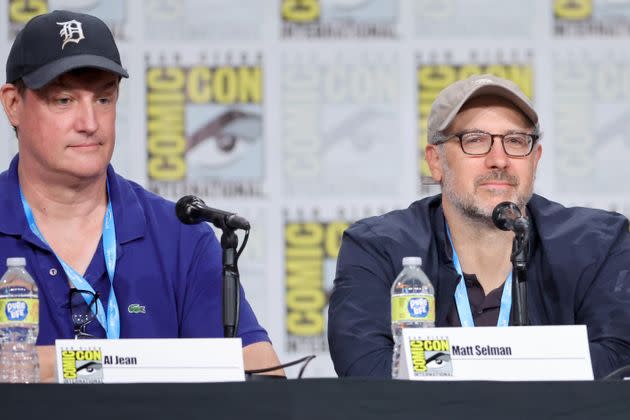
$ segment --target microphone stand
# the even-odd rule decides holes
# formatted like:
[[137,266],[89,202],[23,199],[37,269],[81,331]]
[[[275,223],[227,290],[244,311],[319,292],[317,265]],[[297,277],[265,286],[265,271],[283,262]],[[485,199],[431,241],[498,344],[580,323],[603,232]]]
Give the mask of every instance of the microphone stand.
[[512,313],[514,321],[514,325],[519,326],[524,326],[529,325],[527,310],[527,292],[526,288],[528,255],[529,253],[529,246],[528,231],[523,232],[515,232],[515,236],[512,247],[511,261],[513,266],[512,287]]
[[239,320],[240,291],[239,282],[239,275],[237,263],[238,257],[237,251],[238,239],[234,229],[224,225],[219,227],[222,229],[221,244],[223,251],[223,255],[222,259],[223,265],[222,275],[223,279],[223,315],[224,337],[229,338],[236,336]]

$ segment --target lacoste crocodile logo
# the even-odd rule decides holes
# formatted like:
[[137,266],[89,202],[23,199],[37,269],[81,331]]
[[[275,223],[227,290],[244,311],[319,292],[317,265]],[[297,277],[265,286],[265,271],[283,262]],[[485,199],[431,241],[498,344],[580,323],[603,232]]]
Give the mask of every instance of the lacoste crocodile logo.
[[145,314],[146,312],[145,306],[138,304],[130,304],[128,307],[128,312],[132,314],[138,314],[140,313]]

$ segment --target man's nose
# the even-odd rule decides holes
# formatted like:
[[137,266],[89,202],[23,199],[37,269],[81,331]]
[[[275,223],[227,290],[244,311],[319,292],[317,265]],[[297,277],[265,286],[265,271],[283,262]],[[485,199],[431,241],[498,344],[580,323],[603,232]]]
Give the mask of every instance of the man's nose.
[[98,128],[98,122],[95,108],[95,104],[90,101],[80,101],[78,108],[78,115],[76,116],[75,125],[77,131],[86,133],[87,134],[93,134]]
[[507,168],[510,164],[510,157],[505,153],[502,142],[502,136],[493,136],[491,148],[489,152],[485,157],[485,161],[487,166],[491,168]]

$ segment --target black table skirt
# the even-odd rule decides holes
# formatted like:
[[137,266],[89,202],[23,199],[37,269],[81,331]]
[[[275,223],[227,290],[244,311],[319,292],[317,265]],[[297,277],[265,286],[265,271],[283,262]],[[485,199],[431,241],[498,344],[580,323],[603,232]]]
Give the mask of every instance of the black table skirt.
[[630,419],[630,381],[604,382],[417,382],[359,379],[308,379],[304,380],[279,380],[238,383],[184,384],[61,385],[55,384],[19,385],[0,384],[0,412],[3,419],[102,419],[117,420],[129,418],[141,420],[174,419],[178,420],[197,419],[403,419],[495,419],[518,418],[527,419],[550,418],[577,419]]

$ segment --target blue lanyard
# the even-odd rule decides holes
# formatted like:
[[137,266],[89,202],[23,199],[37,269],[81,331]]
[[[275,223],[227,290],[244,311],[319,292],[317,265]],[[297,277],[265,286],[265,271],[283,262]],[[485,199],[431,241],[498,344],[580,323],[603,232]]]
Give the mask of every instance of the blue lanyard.
[[[452,257],[455,268],[460,278],[455,293],[456,304],[460,320],[462,327],[474,327],[474,322],[471,310],[464,278],[459,259],[453,244],[449,227],[446,225],[447,234],[450,242],[453,254]],[[504,284],[499,315],[497,325],[499,327],[505,327],[509,325],[509,320],[512,301],[512,272],[509,273]]]
[[[116,263],[116,240],[115,227],[112,207],[110,197],[109,184],[107,181],[108,201],[107,208],[103,222],[103,248],[105,261],[111,288],[109,294],[107,316],[105,316],[105,312],[101,301],[97,299],[97,304],[98,308],[92,305],[92,310],[95,314],[99,322],[105,330],[108,339],[118,339],[120,335],[120,321],[119,310],[113,286],[113,282]],[[63,268],[68,278],[75,288],[89,291],[95,293],[91,285],[79,274],[70,266],[63,261],[60,257],[55,254],[59,262]],[[27,221],[32,232],[44,243],[50,247],[37,226],[32,211],[23,194],[20,187],[20,195]],[[86,303],[90,303],[88,297],[84,296]]]

